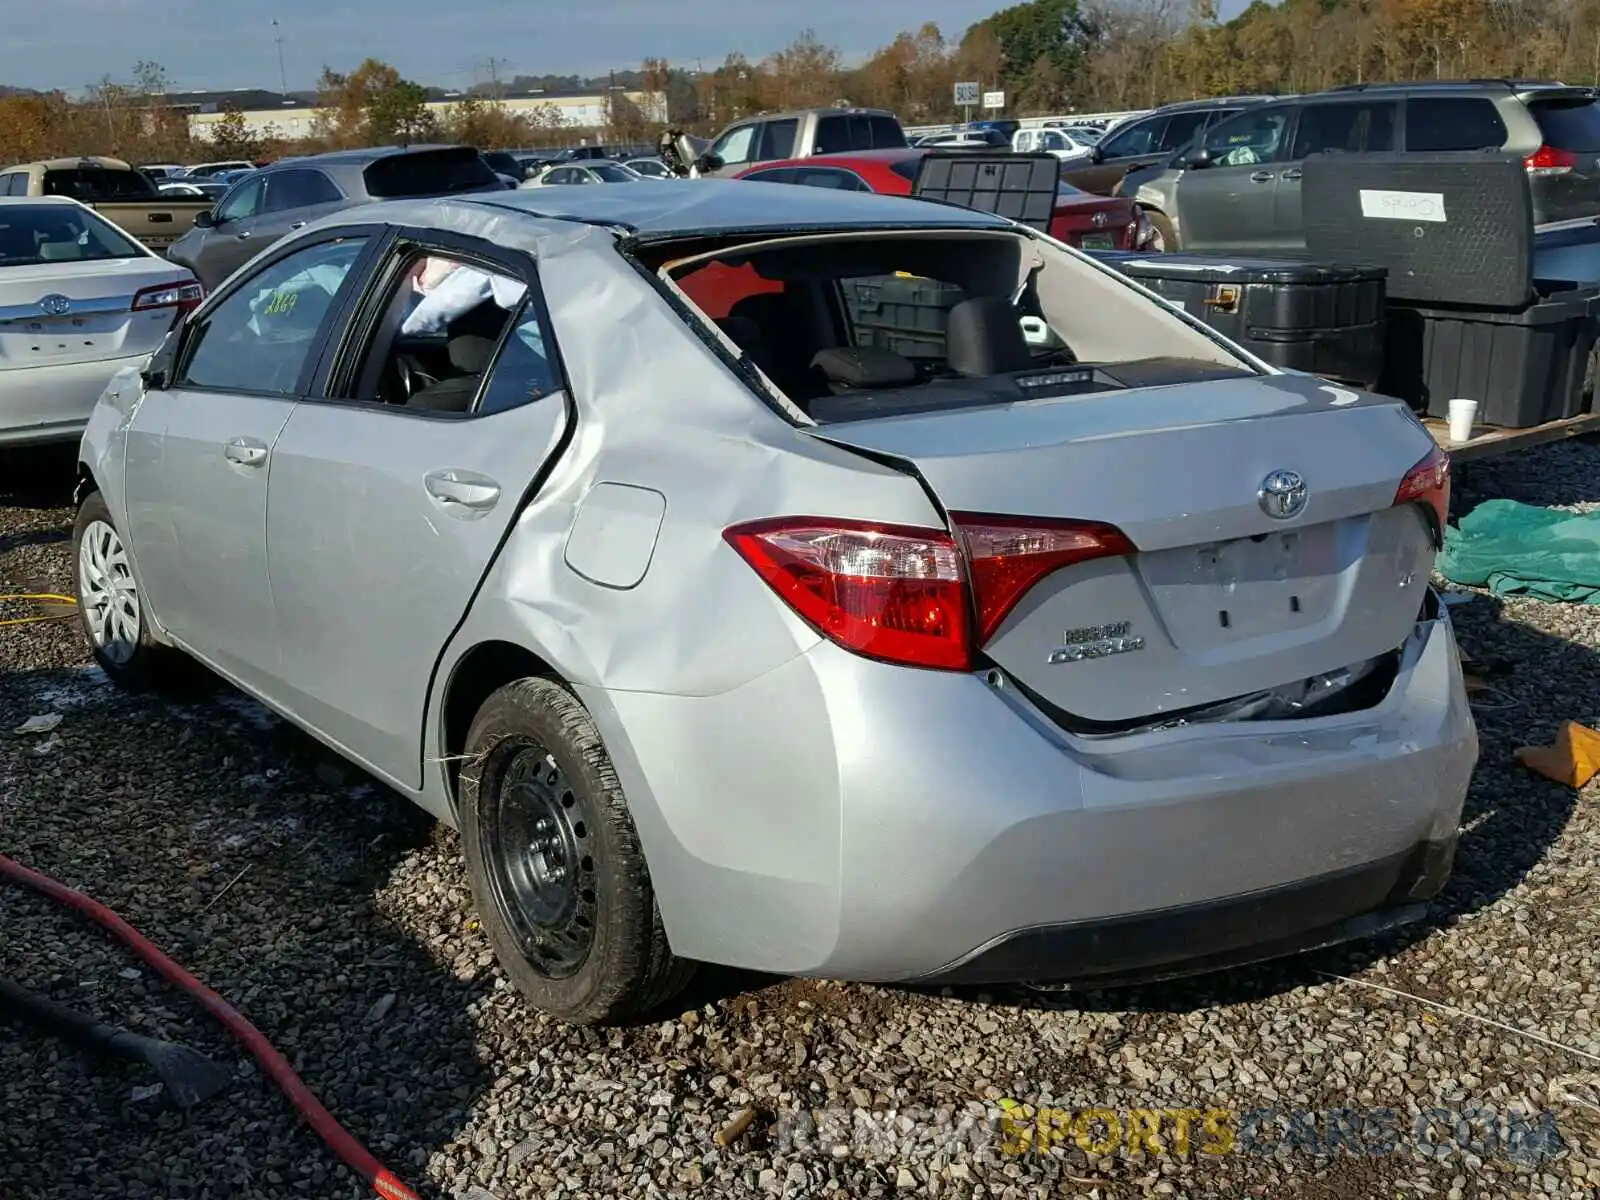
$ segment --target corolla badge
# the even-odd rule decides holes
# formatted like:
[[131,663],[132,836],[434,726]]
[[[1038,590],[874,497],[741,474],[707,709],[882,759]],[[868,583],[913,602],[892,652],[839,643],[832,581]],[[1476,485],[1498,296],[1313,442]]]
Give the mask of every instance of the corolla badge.
[[1305,507],[1309,493],[1304,480],[1297,472],[1279,469],[1272,472],[1263,480],[1258,495],[1260,507],[1269,517],[1282,520],[1297,516]]
[[1098,626],[1067,630],[1063,636],[1063,644],[1049,654],[1047,662],[1053,665],[1103,658],[1139,650],[1145,648],[1145,638],[1131,634],[1131,624],[1127,620]]
[[72,306],[70,300],[65,296],[53,293],[42,297],[39,303],[40,310],[47,315],[54,316],[63,316],[70,312]]

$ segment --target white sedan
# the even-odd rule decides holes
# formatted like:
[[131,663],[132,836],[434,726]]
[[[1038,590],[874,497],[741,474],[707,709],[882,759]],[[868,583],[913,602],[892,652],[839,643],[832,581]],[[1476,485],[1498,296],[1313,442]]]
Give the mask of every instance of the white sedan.
[[77,440],[101,391],[120,368],[138,365],[160,345],[182,315],[201,301],[202,287],[186,269],[157,256],[81,203],[65,197],[0,197],[0,448]]
[[607,160],[592,160],[587,162],[560,164],[550,167],[522,183],[521,189],[553,186],[595,184],[633,183],[643,181],[644,176],[621,163]]

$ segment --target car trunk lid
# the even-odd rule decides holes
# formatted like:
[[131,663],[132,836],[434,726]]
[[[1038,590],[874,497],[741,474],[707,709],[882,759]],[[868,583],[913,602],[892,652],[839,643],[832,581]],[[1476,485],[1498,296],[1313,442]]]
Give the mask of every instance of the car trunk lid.
[[[984,654],[1047,705],[1091,725],[1136,722],[1277,688],[1362,663],[1402,645],[1421,607],[1435,549],[1426,513],[1393,503],[1401,480],[1434,446],[1402,406],[1299,377],[1273,376],[1120,392],[820,426],[808,432],[830,442],[909,465],[959,527],[985,515],[1105,524],[1122,530],[1137,552],[1082,561],[1050,573],[1029,588],[983,643]],[[1298,472],[1306,488],[1303,510],[1284,520],[1269,515],[1262,494],[1280,472]]]
[[134,311],[133,299],[141,290],[168,282],[192,282],[187,273],[157,258],[0,267],[0,371],[52,364],[102,361],[153,352],[173,325],[176,311],[172,306]]

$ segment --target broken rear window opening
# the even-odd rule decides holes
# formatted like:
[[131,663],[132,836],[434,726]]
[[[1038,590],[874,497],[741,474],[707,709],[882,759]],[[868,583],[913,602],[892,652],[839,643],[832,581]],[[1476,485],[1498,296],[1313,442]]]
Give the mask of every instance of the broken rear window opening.
[[1252,375],[1259,371],[1188,320],[1143,296],[1112,273],[1045,242],[1005,230],[842,233],[781,238],[722,247],[658,266],[662,276],[801,412],[817,423],[996,405],[1074,395]]

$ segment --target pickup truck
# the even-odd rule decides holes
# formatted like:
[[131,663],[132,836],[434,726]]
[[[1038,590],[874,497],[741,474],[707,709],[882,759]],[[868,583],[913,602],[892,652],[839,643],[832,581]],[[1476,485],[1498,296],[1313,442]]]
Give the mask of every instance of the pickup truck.
[[[763,114],[740,121],[728,127],[707,148],[692,160],[691,174],[697,177],[731,177],[762,163],[828,154],[839,154],[878,149],[905,149],[908,143],[898,120],[890,111],[835,107]],[[689,149],[687,145],[678,148],[680,155]]]
[[161,253],[193,226],[196,216],[211,209],[214,202],[205,198],[190,198],[163,194],[147,176],[123,161],[103,157],[82,157],[37,162],[9,167],[0,172],[0,196],[68,196],[86,204],[157,253]]

